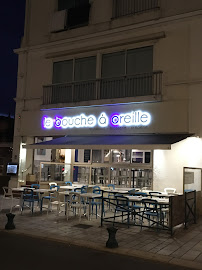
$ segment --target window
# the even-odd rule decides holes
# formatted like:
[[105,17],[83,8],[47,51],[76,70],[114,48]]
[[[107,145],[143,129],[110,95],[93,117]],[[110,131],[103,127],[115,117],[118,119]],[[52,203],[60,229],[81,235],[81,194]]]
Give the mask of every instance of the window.
[[76,27],[84,25],[87,25],[89,20],[89,11],[90,9],[89,0],[58,0],[58,11],[65,10],[67,10],[67,28]]
[[58,0],[58,8],[59,12],[61,10],[73,8],[85,6],[89,4],[89,0]]
[[130,163],[130,153],[131,151],[129,150],[125,150],[115,149],[113,150],[112,151],[112,162],[115,163]]
[[149,164],[151,161],[151,151],[136,150],[132,149],[131,160],[132,163],[145,163]]
[[107,54],[104,54],[102,58],[102,78],[118,77],[126,75],[132,75],[137,74],[148,73],[153,71],[153,49],[152,45],[147,47],[139,48],[120,52]]
[[96,77],[96,57],[87,57],[89,58],[84,58],[76,59],[75,62],[75,71],[74,69],[75,75],[75,81],[81,81],[95,79]]
[[[40,162],[48,162],[52,161],[52,151],[54,150],[48,149],[35,149],[34,152],[34,161],[33,174],[35,174],[36,178],[36,180],[42,180],[40,179],[39,178],[40,166]],[[52,137],[35,137],[35,143],[38,143],[44,141],[52,140]],[[47,174],[43,173],[42,176],[44,182],[47,177],[48,173]]]
[[79,150],[75,150],[75,162],[82,163],[89,163],[91,159],[91,150],[89,149],[77,149]]
[[125,74],[125,52],[116,52],[118,53],[104,54],[102,58],[102,78],[110,78],[124,76]]
[[[93,57],[79,58],[74,60],[70,60],[58,62],[55,62],[53,66],[53,84],[61,83],[65,83],[75,81],[82,81],[94,79],[96,78],[96,58],[94,55]],[[74,71],[73,70],[73,65],[75,66]],[[74,74],[74,80],[73,77],[73,72]]]
[[96,99],[96,80],[95,82],[96,76],[96,56],[89,57],[67,60],[68,61],[55,62],[53,66],[53,79],[52,77],[53,82],[51,100],[52,104],[64,102],[76,102],[80,101]]
[[72,81],[73,73],[73,60],[70,60],[66,61],[58,62],[54,63],[53,68],[53,84],[60,83],[70,82]]
[[141,48],[130,50],[127,51],[127,72],[126,70],[127,75],[140,74],[145,73],[149,73],[153,71],[153,48],[151,47],[143,47],[145,48]]
[[140,48],[114,53],[104,54],[102,58],[102,74],[101,91],[100,95],[101,99],[119,98],[126,97],[153,95],[153,49],[152,45],[147,47]]
[[107,163],[109,162],[110,150],[92,150],[92,163]]

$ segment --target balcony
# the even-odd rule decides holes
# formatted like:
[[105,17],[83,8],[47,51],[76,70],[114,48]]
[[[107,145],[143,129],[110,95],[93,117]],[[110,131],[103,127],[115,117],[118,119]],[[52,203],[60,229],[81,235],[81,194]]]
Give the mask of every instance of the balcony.
[[126,76],[115,78],[100,79],[68,83],[59,84],[55,84],[43,86],[43,105],[46,105],[62,103],[73,103],[85,101],[100,100],[112,99],[133,97],[144,96],[156,96],[161,94],[162,90],[162,71],[155,71],[155,72],[143,74],[139,74],[131,76]]
[[129,15],[136,14],[153,10],[159,8],[159,0],[114,0],[113,5],[113,18],[116,18]]

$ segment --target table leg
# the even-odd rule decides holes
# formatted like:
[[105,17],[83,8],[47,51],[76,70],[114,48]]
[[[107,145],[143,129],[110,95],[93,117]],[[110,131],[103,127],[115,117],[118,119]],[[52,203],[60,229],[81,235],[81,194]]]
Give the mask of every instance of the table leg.
[[88,220],[91,220],[91,200],[93,199],[89,198],[89,207]]

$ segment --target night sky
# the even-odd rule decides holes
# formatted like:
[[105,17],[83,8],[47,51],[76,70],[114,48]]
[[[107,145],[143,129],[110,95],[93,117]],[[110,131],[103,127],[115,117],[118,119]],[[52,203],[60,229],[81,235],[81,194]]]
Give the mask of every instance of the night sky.
[[12,51],[15,49],[20,47],[21,37],[23,36],[24,28],[25,0],[1,0],[0,7],[0,35],[1,39],[0,48],[1,54],[0,77],[0,91],[1,95],[0,102],[0,115],[9,115],[9,113],[14,117],[15,109],[15,102],[12,98],[16,97],[17,79],[17,74],[18,56]]

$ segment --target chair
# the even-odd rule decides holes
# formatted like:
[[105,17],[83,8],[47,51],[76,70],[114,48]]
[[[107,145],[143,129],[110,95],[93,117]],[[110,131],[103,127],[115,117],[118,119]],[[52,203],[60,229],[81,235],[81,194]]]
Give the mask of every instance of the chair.
[[[142,208],[143,208],[142,203],[137,202],[133,202],[132,206],[131,206],[133,210],[134,211],[132,213],[135,220],[136,216],[136,215],[140,215],[140,212]],[[131,190],[127,192],[130,194],[128,195],[133,196],[140,196],[147,197],[147,193],[142,192],[138,192],[134,189]]]
[[70,192],[69,195],[69,200],[67,210],[67,221],[69,218],[69,214],[71,210],[76,216],[77,209],[78,210],[79,218],[79,223],[81,220],[81,212],[82,208],[85,215],[86,211],[86,204],[84,202],[83,198],[82,198],[80,193],[76,192]]
[[137,196],[148,197],[148,194],[144,192],[138,191],[136,192],[132,195]]
[[[56,190],[54,190],[52,194],[51,192],[51,194],[48,205],[47,216],[50,210],[51,211],[53,210],[53,206],[56,206],[57,208],[57,216],[59,216],[59,214],[61,211],[61,207],[64,206],[65,206],[66,209],[66,205],[68,203],[63,200],[61,200],[61,197],[58,191]],[[65,212],[65,209],[64,210]]]
[[136,193],[134,192],[137,192],[135,188],[133,189],[132,189],[128,191],[129,195],[132,195]]
[[39,198],[35,197],[34,195],[34,191],[32,189],[26,188],[25,187],[23,194],[22,201],[23,199],[22,204],[22,212],[23,212],[26,201],[27,202],[30,204],[25,206],[28,206],[31,210],[32,214],[33,214],[34,206],[34,202],[38,202],[39,205]]
[[55,182],[50,182],[49,184],[50,188],[52,186],[57,186],[57,183]]
[[[32,183],[31,188],[39,189],[40,188],[40,184],[33,184]],[[37,198],[39,202],[39,194],[34,192],[34,196],[37,201]]]
[[40,188],[40,184],[33,184],[32,183],[31,188],[39,189]]
[[[91,200],[92,213],[93,215],[93,209],[95,204],[96,210],[96,219],[98,215],[97,214],[97,208],[99,205],[99,209],[102,204],[102,199],[98,199],[96,198]],[[94,186],[93,189],[93,193],[97,194],[101,194],[101,188],[98,186]]]
[[87,193],[87,190],[88,186],[87,185],[83,185],[80,189],[80,192],[83,193]]
[[[8,187],[2,187],[3,191],[4,194],[3,194],[1,202],[0,210],[1,212],[4,208],[4,207],[6,200],[10,200],[10,211],[12,214],[12,211],[13,207],[14,207],[18,206],[20,211],[21,211],[21,192],[16,192],[12,191],[12,189]],[[16,200],[18,200],[18,204],[17,204],[14,206],[14,200],[18,199]]]
[[67,181],[66,180],[65,185],[69,185],[72,186],[72,182],[71,181]]
[[115,185],[113,184],[109,184],[106,186],[110,188],[108,189],[115,189]]
[[42,213],[43,204],[44,200],[49,200],[54,198],[54,191],[59,191],[60,187],[59,185],[51,185],[50,188],[51,191],[52,189],[52,192],[49,192],[49,195],[45,196],[42,197],[41,202],[41,211]]
[[120,216],[121,215],[117,216],[116,217],[116,213],[119,212],[121,213],[122,221],[123,224],[123,217],[126,216],[127,216],[127,223],[129,228],[129,219],[131,208],[129,206],[129,202],[128,198],[124,197],[124,195],[117,194],[115,195],[116,201],[116,203],[114,213],[114,220],[113,224],[114,226],[115,218],[119,218]]
[[8,187],[2,187],[3,191],[3,196],[1,200],[1,204],[0,211],[4,210],[3,209],[4,204],[6,200],[10,200],[10,212],[12,212],[12,204],[13,198],[12,193],[12,189]]
[[[150,198],[156,197],[154,196],[158,195],[161,195],[163,193],[156,191],[151,191],[149,192]],[[159,196],[157,197],[162,197],[160,196]]]
[[174,188],[164,188],[164,192],[167,194],[172,193],[170,194],[176,193],[176,189]]
[[[146,219],[148,222],[148,226],[151,227],[154,225],[157,225],[157,229],[159,228],[160,222],[160,212],[159,210],[157,201],[153,199],[143,199],[142,202],[144,206],[144,208],[142,212],[142,216],[141,229],[142,230],[143,219]],[[151,223],[152,220],[152,225]]]

